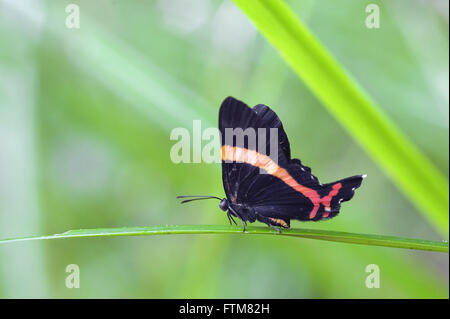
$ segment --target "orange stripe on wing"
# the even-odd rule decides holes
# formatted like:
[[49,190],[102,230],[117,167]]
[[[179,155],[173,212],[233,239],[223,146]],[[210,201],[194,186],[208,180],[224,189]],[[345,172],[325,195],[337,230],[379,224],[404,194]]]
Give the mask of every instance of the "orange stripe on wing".
[[329,194],[321,198],[317,191],[299,184],[289,173],[287,170],[281,167],[267,155],[261,154],[254,150],[249,150],[245,148],[235,147],[227,145],[223,145],[221,150],[222,160],[225,161],[246,163],[264,170],[268,173],[282,180],[286,184],[312,201],[313,208],[309,216],[312,220],[316,215],[320,207],[323,203],[325,212],[323,216],[324,218],[328,217],[329,213],[331,210],[331,199],[338,194],[342,184],[338,183],[334,184]]
[[310,199],[313,205],[313,209],[310,214],[310,219],[313,219],[316,215],[321,203],[327,204],[325,208],[329,208],[331,198],[335,195],[333,191],[327,196],[323,198],[326,200],[321,199],[317,191],[299,184],[289,173],[287,170],[281,167],[267,155],[261,154],[253,150],[249,150],[245,148],[235,147],[227,145],[223,145],[221,151],[223,161],[238,162],[246,163],[259,168],[263,169],[268,173],[280,179],[289,186],[306,197]]

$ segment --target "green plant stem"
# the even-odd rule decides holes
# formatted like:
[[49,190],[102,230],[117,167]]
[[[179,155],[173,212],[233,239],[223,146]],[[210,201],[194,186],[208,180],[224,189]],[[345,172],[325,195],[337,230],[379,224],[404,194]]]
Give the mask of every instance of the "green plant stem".
[[447,241],[437,241],[387,236],[343,232],[311,229],[294,229],[282,230],[281,234],[270,228],[266,227],[256,227],[252,226],[246,228],[246,233],[243,233],[242,228],[232,226],[206,225],[169,225],[165,226],[130,227],[120,228],[108,228],[90,229],[72,230],[59,234],[45,236],[27,237],[4,239],[0,239],[0,244],[5,244],[14,242],[25,241],[49,239],[89,237],[131,236],[175,234],[238,234],[242,235],[253,234],[260,234],[276,236],[284,236],[315,239],[338,242],[378,246],[410,249],[439,252],[449,252],[449,245]]
[[418,150],[415,146],[385,114],[332,56],[328,51],[282,0],[260,0],[256,1],[240,0],[233,0],[236,4],[249,18],[270,43],[277,49],[283,58],[330,112],[340,123],[362,146],[404,193],[420,210],[423,214],[444,236],[448,238],[449,228],[449,189],[447,180],[422,152]]

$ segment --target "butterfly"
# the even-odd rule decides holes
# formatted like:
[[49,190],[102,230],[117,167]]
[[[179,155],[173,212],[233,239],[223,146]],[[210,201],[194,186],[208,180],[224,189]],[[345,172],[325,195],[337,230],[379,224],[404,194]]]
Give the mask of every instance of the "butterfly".
[[259,104],[251,108],[244,103],[232,97],[227,97],[223,102],[219,111],[219,128],[221,135],[221,145],[222,177],[226,198],[199,195],[187,196],[177,196],[185,203],[197,200],[210,199],[218,199],[220,209],[226,212],[229,222],[237,225],[235,218],[241,221],[244,232],[248,221],[252,223],[256,221],[264,223],[281,233],[280,228],[289,228],[291,219],[303,221],[315,221],[331,219],[339,214],[341,203],[350,200],[366,175],[358,175],[342,179],[331,183],[323,184],[311,173],[311,169],[303,164],[299,159],[291,158],[290,144],[282,124],[275,112],[265,105]]

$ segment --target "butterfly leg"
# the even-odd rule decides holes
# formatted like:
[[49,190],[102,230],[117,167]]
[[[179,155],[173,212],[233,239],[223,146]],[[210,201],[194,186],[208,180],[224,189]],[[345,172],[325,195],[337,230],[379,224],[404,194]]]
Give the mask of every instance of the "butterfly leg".
[[243,228],[243,232],[245,232],[246,228],[246,221],[245,223],[242,217],[238,212],[237,214],[237,211],[230,207],[229,206],[229,210],[238,218],[239,218],[242,224]]
[[228,219],[230,223],[230,225],[232,225],[232,221],[237,227],[237,224],[230,212],[228,212],[227,215]]
[[245,222],[241,219],[240,218],[243,227],[243,231],[245,234],[246,226],[246,222]]
[[273,225],[271,224],[267,224],[267,225],[275,230],[280,234],[281,234],[281,230]]

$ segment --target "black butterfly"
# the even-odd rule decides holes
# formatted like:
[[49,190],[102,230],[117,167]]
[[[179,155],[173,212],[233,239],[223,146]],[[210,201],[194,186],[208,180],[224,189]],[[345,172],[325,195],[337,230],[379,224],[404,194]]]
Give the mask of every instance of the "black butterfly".
[[[180,203],[212,198],[221,200],[219,206],[222,210],[227,212],[228,220],[236,224],[234,217],[240,219],[245,232],[246,221],[253,222],[257,220],[264,223],[280,232],[278,227],[289,228],[291,218],[303,221],[315,221],[333,218],[339,213],[341,202],[350,200],[366,175],[358,175],[327,184],[321,184],[317,178],[311,173],[311,169],[303,165],[300,160],[291,158],[289,141],[279,118],[268,106],[260,104],[252,108],[240,101],[228,96],[223,102],[219,112],[219,127],[222,139],[222,177],[226,198],[222,199],[214,196],[180,196],[176,198],[187,198]],[[268,153],[273,149],[278,150],[278,154]],[[275,135],[270,134],[271,129],[277,131]],[[234,129],[236,134],[229,135]]]

